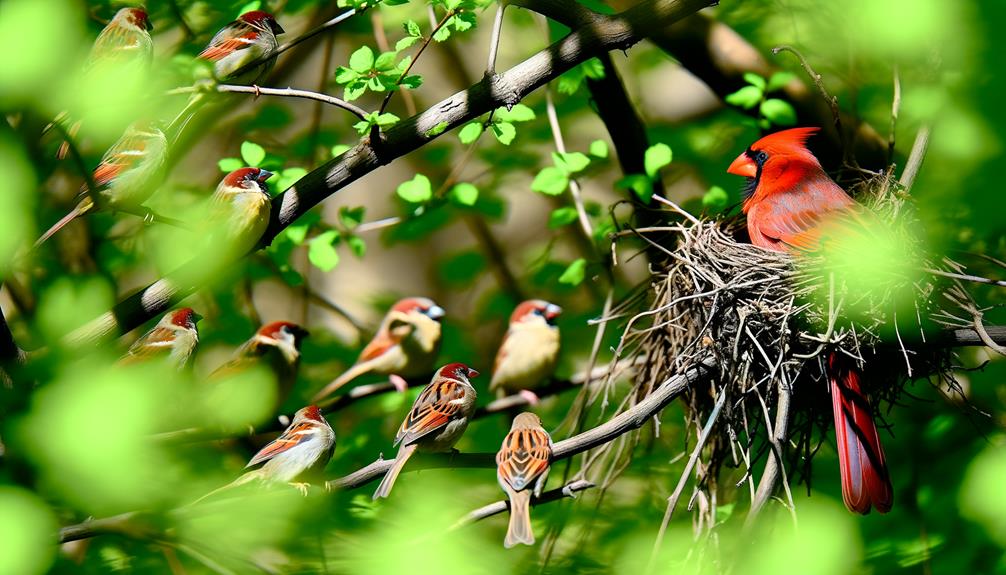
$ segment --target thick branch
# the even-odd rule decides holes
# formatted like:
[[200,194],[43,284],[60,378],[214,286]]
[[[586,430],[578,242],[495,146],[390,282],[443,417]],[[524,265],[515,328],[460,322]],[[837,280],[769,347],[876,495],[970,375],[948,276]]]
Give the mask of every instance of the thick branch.
[[[642,426],[689,387],[712,376],[716,366],[715,359],[709,358],[702,363],[680,375],[673,376],[649,396],[629,410],[622,413],[603,424],[577,435],[554,444],[552,462],[562,460],[613,440],[626,433]],[[417,459],[418,466],[410,460],[407,470],[415,470],[432,467],[495,467],[495,455],[491,453],[470,453],[440,456],[428,455]],[[392,460],[380,459],[347,476],[327,482],[330,489],[350,489],[362,486],[383,476],[392,465]]]
[[[442,101],[423,112],[396,125],[386,133],[381,141],[362,140],[358,145],[309,173],[274,199],[270,226],[259,244],[266,245],[282,230],[326,198],[385,164],[426,144],[446,132],[498,107],[513,105],[530,93],[580,63],[603,52],[626,49],[657,30],[713,4],[715,0],[647,0],[615,16],[597,16],[562,39],[500,75],[485,78],[479,83]],[[165,277],[116,305],[114,309],[80,329],[70,338],[77,342],[97,340],[132,329],[167,309],[210,278],[191,262],[173,275],[197,280],[184,285]]]

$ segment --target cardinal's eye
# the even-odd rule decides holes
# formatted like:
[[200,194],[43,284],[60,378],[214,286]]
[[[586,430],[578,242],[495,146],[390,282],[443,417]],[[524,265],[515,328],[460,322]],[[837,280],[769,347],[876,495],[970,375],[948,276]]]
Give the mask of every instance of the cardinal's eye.
[[763,164],[768,158],[768,154],[763,151],[757,151],[754,155],[754,160],[759,164]]

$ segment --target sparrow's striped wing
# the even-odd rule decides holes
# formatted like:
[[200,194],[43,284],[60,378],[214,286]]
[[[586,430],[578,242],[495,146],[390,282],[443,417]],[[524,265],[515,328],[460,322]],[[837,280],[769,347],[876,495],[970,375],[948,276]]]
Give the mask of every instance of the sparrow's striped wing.
[[468,388],[455,380],[447,379],[438,379],[427,386],[419,395],[401,426],[395,441],[395,445],[402,443],[406,445],[413,443],[425,436],[442,428],[461,413],[465,403],[466,396],[469,392]]
[[101,161],[94,171],[92,177],[96,186],[100,189],[105,187],[121,174],[140,165],[147,158],[147,136],[137,133],[124,135],[106,152]]
[[99,34],[94,43],[84,70],[134,57],[138,55],[152,56],[152,44],[144,41],[137,30],[131,29],[117,25],[109,25]]
[[142,336],[131,345],[127,352],[119,361],[120,364],[128,364],[146,361],[170,353],[175,342],[175,335],[171,330],[161,327],[156,327],[151,330]]
[[232,22],[219,31],[211,40],[209,44],[197,57],[213,62],[217,61],[237,51],[246,49],[254,45],[256,40],[261,32],[243,22]]
[[298,445],[311,439],[317,430],[317,424],[311,421],[303,421],[287,428],[279,437],[268,444],[255,454],[245,467],[250,467],[269,460],[276,456],[293,448]]
[[498,478],[509,485],[516,491],[522,490],[533,484],[537,478],[548,471],[552,453],[550,436],[542,429],[538,428],[513,429],[506,437],[501,448],[496,457]]

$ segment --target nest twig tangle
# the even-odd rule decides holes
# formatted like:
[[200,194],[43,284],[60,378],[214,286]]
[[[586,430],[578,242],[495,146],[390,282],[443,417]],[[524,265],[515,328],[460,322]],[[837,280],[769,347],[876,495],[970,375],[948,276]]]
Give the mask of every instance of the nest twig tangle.
[[[698,444],[687,449],[694,454],[684,473],[693,475],[694,491],[685,501],[697,502],[696,527],[715,525],[720,472],[725,465],[742,471],[742,478],[729,483],[750,492],[752,516],[774,492],[779,478],[791,509],[789,482],[810,477],[809,466],[831,423],[831,406],[825,369],[829,354],[844,354],[869,370],[869,380],[863,383],[878,413],[898,401],[905,384],[920,377],[955,383],[950,367],[952,350],[929,345],[925,338],[936,328],[970,326],[974,304],[958,281],[922,272],[925,268],[959,272],[952,262],[930,263],[914,229],[916,224],[906,193],[887,173],[862,183],[852,192],[867,209],[872,228],[863,245],[844,245],[833,253],[791,254],[769,251],[735,239],[744,226],[739,220],[703,221],[688,215],[672,228],[677,240],[665,266],[652,272],[649,307],[628,321],[620,349],[623,355],[636,348],[647,358],[623,410],[646,397],[668,378],[713,357],[719,367],[717,376],[704,385],[688,390],[686,416]],[[671,498],[668,517],[676,504],[680,489]]]

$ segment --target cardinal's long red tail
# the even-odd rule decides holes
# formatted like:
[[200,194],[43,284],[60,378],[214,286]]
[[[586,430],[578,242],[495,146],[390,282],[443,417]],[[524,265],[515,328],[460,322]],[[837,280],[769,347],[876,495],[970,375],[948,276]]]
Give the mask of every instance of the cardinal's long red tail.
[[844,502],[851,511],[863,514],[869,513],[872,504],[880,513],[885,513],[891,509],[893,502],[893,491],[870,405],[860,386],[861,374],[848,359],[833,353],[829,358],[829,371]]

